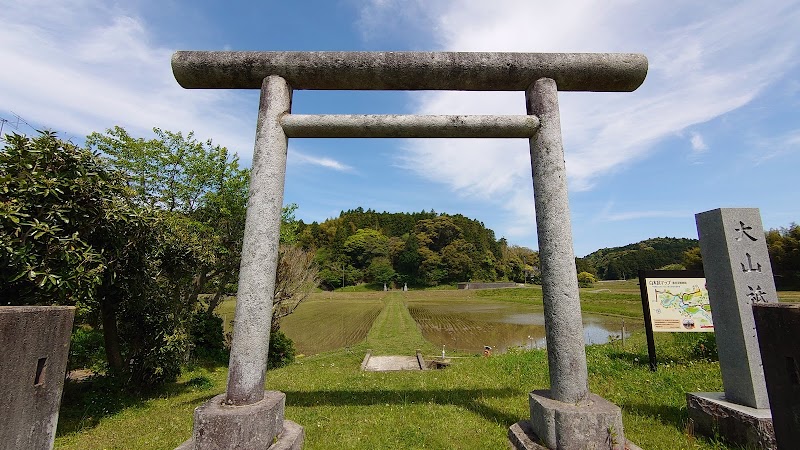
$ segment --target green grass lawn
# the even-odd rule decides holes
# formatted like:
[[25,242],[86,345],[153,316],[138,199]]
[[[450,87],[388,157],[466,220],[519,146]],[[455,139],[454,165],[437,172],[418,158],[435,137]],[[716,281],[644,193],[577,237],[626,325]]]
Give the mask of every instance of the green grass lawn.
[[[338,327],[361,328],[371,324],[363,340],[343,348],[299,358],[294,364],[268,372],[266,388],[286,392],[286,417],[306,427],[306,449],[453,448],[476,449],[507,448],[506,431],[511,424],[529,417],[527,395],[530,390],[547,388],[549,384],[545,350],[518,350],[489,358],[473,357],[455,358],[448,370],[416,372],[360,372],[359,367],[367,348],[378,354],[412,354],[418,348],[425,352],[436,351],[422,336],[408,310],[408,305],[445,295],[463,295],[465,299],[483,297],[509,302],[540,301],[540,290],[532,288],[456,293],[449,291],[318,293],[308,303],[310,314],[295,324],[321,336],[336,334],[336,320],[353,319]],[[693,435],[687,421],[685,392],[723,390],[718,363],[694,356],[687,345],[691,340],[663,333],[655,334],[660,366],[657,372],[650,372],[643,332],[621,342],[587,347],[590,389],[622,407],[626,437],[646,449],[733,449],[713,439]],[[219,365],[190,366],[178,381],[152,393],[136,395],[124,394],[102,382],[66,385],[55,448],[74,449],[171,449],[191,436],[193,408],[224,390],[227,368]],[[581,292],[585,305],[596,305],[635,315],[629,303],[640,302],[628,285],[619,291]],[[319,305],[339,309],[338,316]],[[355,310],[372,311],[355,318]],[[220,308],[233,308],[228,301]]]

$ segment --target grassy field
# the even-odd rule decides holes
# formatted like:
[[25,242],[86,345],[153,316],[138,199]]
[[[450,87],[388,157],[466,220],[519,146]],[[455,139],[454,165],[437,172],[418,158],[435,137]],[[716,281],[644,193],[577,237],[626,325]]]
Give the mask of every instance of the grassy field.
[[[268,372],[266,388],[286,392],[286,417],[306,427],[306,449],[454,448],[473,449],[507,448],[506,433],[509,425],[529,417],[527,392],[549,386],[545,350],[517,350],[488,358],[472,357],[456,358],[448,369],[439,371],[382,373],[358,370],[367,348],[378,354],[413,354],[414,350],[436,351],[424,338],[409,312],[409,307],[438,299],[449,291],[411,291],[407,293],[391,292],[315,293],[293,324],[287,319],[283,327],[317,334],[315,340],[330,338],[346,347],[298,359],[293,365]],[[692,342],[659,332],[656,336],[660,367],[656,373],[649,370],[643,333],[637,333],[623,345],[618,341],[611,344],[586,347],[591,390],[622,407],[626,436],[644,449],[729,449],[724,443],[692,434],[687,422],[685,392],[718,391],[722,389],[718,363],[697,357],[689,350]],[[149,394],[128,395],[103,382],[66,384],[55,448],[74,449],[172,449],[191,435],[193,408],[224,390],[227,367],[210,365],[189,367],[177,382]],[[582,292],[586,306],[611,309],[621,314],[634,311],[630,304],[640,303],[635,282],[606,288],[603,283]],[[537,288],[464,292],[462,300],[481,299],[510,303],[530,301],[530,292],[536,296]],[[369,328],[360,342],[351,343],[363,333],[368,323]],[[227,303],[221,306],[222,313],[233,305]]]

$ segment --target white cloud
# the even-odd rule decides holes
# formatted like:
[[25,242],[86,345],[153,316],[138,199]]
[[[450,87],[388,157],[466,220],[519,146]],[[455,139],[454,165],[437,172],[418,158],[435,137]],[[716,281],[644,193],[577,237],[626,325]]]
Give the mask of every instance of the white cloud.
[[[649,57],[649,74],[643,86],[634,93],[561,93],[560,101],[567,167],[571,190],[590,190],[605,176],[624,169],[626,165],[649,156],[656,143],[747,104],[787,72],[797,68],[798,53],[796,31],[800,10],[796,2],[775,0],[765,3],[754,0],[732,4],[702,3],[685,0],[667,3],[587,0],[572,2],[507,1],[487,2],[428,2],[425,8],[413,7],[413,14],[424,14],[435,19],[431,40],[446,51],[607,52],[640,52]],[[526,141],[457,140],[449,141],[407,141],[403,164],[430,180],[442,182],[463,196],[509,205],[524,184],[530,185],[530,168]],[[521,93],[434,92],[413,94],[417,113],[524,114],[524,99]],[[391,11],[408,13],[406,2],[383,0],[369,3],[373,17],[392,17]],[[691,138],[695,151],[708,148],[698,133]],[[628,214],[632,218],[647,213]]]
[[171,73],[170,58],[173,51],[153,43],[147,26],[134,12],[113,7],[100,2],[70,0],[55,2],[3,1],[4,24],[0,29],[0,59],[4,66],[0,76],[0,110],[14,111],[26,119],[68,134],[83,136],[93,131],[100,131],[119,124],[135,134],[149,134],[153,126],[176,131],[196,131],[199,138],[210,138],[249,159],[252,153],[255,117],[240,117],[233,113],[242,95],[228,91],[188,91],[179,87]]
[[313,156],[292,149],[288,154],[289,163],[314,165],[342,172],[352,172],[353,168],[352,167],[330,158]]

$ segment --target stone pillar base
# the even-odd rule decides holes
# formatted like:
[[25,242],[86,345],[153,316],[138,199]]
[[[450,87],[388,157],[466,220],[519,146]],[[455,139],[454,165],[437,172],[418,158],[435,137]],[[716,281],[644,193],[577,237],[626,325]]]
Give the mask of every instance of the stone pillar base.
[[277,391],[265,391],[264,399],[254,404],[239,406],[224,405],[225,394],[218,395],[194,410],[194,425],[192,438],[181,445],[176,450],[246,450],[252,449],[287,450],[298,450],[302,448],[304,439],[304,429],[295,423],[284,419],[285,394]]
[[577,404],[564,403],[550,398],[549,389],[530,392],[530,408],[531,414],[530,429],[545,448],[557,449],[602,448],[621,450],[626,448],[620,408],[599,396],[590,393],[587,401]]
[[717,435],[732,443],[748,447],[771,450],[777,450],[770,409],[758,409],[732,403],[725,400],[724,393],[713,392],[711,393],[687,393],[687,406],[689,417],[693,422],[695,430],[708,436],[713,436]]
[[[513,425],[509,428],[508,437],[512,448],[519,450],[550,450],[544,446],[534,432],[529,420],[524,420]],[[643,450],[630,441],[626,440],[625,446],[625,450]]]

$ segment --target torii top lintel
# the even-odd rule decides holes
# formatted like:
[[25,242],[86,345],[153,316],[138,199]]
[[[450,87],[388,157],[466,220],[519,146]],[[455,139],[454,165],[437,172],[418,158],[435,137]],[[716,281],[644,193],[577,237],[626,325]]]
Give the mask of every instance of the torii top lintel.
[[271,75],[284,77],[293,89],[308,90],[452,90],[475,91],[524,91],[538,78],[553,78],[560,91],[630,92],[638,88],[644,81],[649,66],[645,55],[630,53],[524,53],[502,52],[308,52],[290,51],[268,52],[244,51],[177,51],[172,58],[172,68],[176,79],[182,87],[190,89],[260,89],[264,78]]

